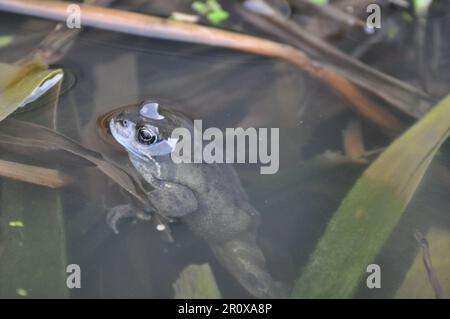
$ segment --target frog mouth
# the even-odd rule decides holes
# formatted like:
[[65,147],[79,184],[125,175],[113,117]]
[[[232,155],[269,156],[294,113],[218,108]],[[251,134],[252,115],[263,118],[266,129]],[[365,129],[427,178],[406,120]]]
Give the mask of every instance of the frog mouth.
[[123,146],[126,147],[126,143],[130,136],[129,132],[121,128],[120,125],[116,119],[111,119],[109,123],[109,125],[110,131],[115,140]]
[[128,152],[129,152],[133,155],[142,160],[146,162],[150,162],[151,159],[150,159],[144,155],[132,149],[128,149],[127,147]]

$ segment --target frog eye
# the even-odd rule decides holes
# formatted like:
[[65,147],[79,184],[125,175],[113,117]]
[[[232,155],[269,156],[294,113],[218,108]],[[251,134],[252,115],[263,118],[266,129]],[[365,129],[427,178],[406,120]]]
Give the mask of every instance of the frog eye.
[[157,137],[156,136],[152,131],[145,127],[141,127],[138,129],[137,136],[137,137],[140,143],[145,144],[147,145],[152,144],[156,141]]

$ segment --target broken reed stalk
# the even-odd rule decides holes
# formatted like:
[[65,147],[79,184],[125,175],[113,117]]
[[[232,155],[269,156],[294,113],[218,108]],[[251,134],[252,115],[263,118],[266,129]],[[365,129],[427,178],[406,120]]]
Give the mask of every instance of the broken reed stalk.
[[[81,30],[82,29],[70,29],[65,27],[65,23],[62,22],[57,24],[53,30],[40,42],[38,46],[24,57],[16,62],[16,63],[21,65],[29,63],[32,61],[38,60],[48,65],[56,63],[63,58],[73,45]],[[102,6],[108,6],[116,0],[84,0],[84,3],[91,5]]]
[[363,28],[367,25],[358,17],[344,11],[340,8],[336,6],[331,4],[322,6],[323,5],[318,5],[308,0],[291,0],[290,3],[295,7],[300,7],[305,6],[314,10],[318,12],[322,15],[334,20],[340,23],[347,25],[351,27],[356,26]]
[[59,188],[64,186],[72,182],[71,178],[57,170],[13,162],[10,161],[0,160],[0,176],[28,183],[44,186],[51,188]]
[[347,157],[351,159],[358,160],[365,162],[364,156],[366,152],[364,145],[364,143],[361,125],[359,121],[353,118],[346,126],[343,131],[343,140],[344,152]]
[[[152,38],[158,38],[227,48],[268,57],[282,59],[298,67],[312,76],[325,82],[341,95],[348,100],[356,111],[391,134],[396,134],[402,131],[403,125],[395,116],[369,99],[352,83],[332,70],[326,68],[311,59],[301,51],[290,46],[248,35],[192,24],[179,22],[143,14],[86,5],[80,5],[82,25],[106,30]],[[0,10],[60,21],[65,21],[68,17],[67,9],[68,3],[59,1],[33,0],[0,0]]]

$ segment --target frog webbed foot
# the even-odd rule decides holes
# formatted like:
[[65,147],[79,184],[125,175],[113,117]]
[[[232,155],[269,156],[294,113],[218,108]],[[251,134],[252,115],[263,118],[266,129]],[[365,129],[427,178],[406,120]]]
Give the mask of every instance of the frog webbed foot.
[[107,224],[110,226],[114,233],[119,234],[118,228],[118,224],[122,219],[129,218],[134,218],[140,220],[148,221],[151,220],[151,215],[143,210],[137,208],[130,204],[126,204],[124,205],[120,205],[109,209],[107,216]]

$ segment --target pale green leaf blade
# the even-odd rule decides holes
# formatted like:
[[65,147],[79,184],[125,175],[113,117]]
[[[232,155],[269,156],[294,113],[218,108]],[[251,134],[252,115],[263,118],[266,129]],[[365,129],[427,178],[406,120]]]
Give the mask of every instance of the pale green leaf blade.
[[218,299],[222,297],[216,283],[214,276],[208,264],[204,264],[202,265],[191,265],[187,267],[181,272],[179,277],[174,284],[175,296],[176,299]]
[[450,95],[393,143],[364,173],[341,204],[339,208],[330,221],[323,235],[296,283],[292,297],[297,298],[349,298],[353,296],[366,270],[367,265],[373,262],[394,229],[434,156],[439,148],[449,135],[450,127]]

